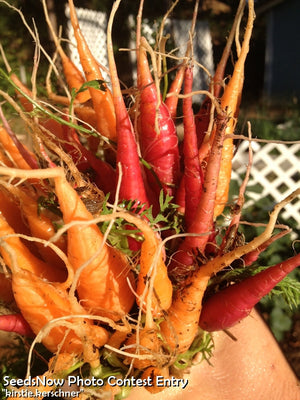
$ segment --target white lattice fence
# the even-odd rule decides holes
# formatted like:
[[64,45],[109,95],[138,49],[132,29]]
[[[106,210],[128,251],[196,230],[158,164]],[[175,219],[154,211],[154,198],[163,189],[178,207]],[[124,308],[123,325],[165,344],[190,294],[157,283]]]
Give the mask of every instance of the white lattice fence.
[[[251,170],[251,176],[247,187],[255,186],[255,191],[248,191],[247,193],[250,197],[245,204],[245,207],[249,206],[264,197],[270,196],[276,203],[280,201],[299,186],[300,178],[300,144],[287,145],[283,144],[270,143],[262,145],[256,142],[252,142],[253,156],[253,164]],[[233,162],[233,166],[232,179],[236,179],[240,184],[242,177],[246,170],[248,162],[248,151],[249,145],[246,140],[239,147]],[[297,223],[300,223],[300,199],[298,198],[286,206],[281,214],[283,218],[287,219],[292,217]]]

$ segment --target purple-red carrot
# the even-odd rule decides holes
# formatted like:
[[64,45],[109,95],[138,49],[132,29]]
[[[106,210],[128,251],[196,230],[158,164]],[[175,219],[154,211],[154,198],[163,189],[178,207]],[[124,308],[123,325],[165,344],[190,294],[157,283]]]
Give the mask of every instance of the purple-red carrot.
[[23,314],[17,313],[19,314],[14,314],[0,315],[0,330],[8,332],[11,332],[19,334],[23,336],[31,337],[35,336],[32,330],[27,322],[22,315]]
[[166,193],[173,195],[179,179],[179,159],[178,140],[175,126],[168,109],[162,101],[152,77],[149,66],[147,57],[146,48],[148,48],[148,44],[145,38],[141,38],[138,51],[137,64],[138,88],[140,92],[139,105],[138,114],[139,112],[138,122],[139,138],[142,156],[151,166],[161,184],[161,188],[157,183],[152,173],[148,171],[147,174],[148,181],[158,194],[162,187]]
[[137,145],[132,124],[124,102],[119,82],[118,75],[113,52],[112,35],[112,24],[119,2],[116,1],[113,6],[108,24],[107,37],[108,58],[112,87],[112,92],[116,115],[116,125],[118,141],[117,146],[117,164],[120,164],[122,169],[122,177],[119,196],[121,200],[131,200],[135,201],[139,204],[146,204],[149,208],[149,204],[144,183],[142,169],[140,163]]
[[179,247],[178,251],[174,256],[169,266],[169,272],[175,282],[179,282],[185,279],[190,272],[191,267],[194,263],[196,253],[204,253],[205,247],[208,241],[209,235],[214,229],[213,213],[215,201],[222,150],[222,146],[226,128],[227,117],[223,115],[218,115],[216,123],[217,127],[214,141],[211,152],[209,157],[203,184],[201,196],[196,210],[194,219],[188,229],[188,233],[193,233],[199,236],[187,236]]
[[254,275],[215,294],[203,304],[199,325],[203,329],[207,331],[216,331],[230,328],[247,316],[248,316],[254,306],[278,284],[283,279],[293,270],[300,265],[300,253],[291,258],[266,269]]

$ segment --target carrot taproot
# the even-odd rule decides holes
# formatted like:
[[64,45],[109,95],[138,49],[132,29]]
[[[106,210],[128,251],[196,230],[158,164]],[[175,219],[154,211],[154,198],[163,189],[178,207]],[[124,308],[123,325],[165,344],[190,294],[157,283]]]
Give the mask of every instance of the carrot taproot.
[[[148,221],[143,218],[127,212],[118,211],[115,216],[121,218],[134,225],[142,232],[144,239],[141,245],[140,258],[140,268],[137,280],[136,294],[138,295],[137,302],[140,308],[147,310],[147,306],[151,311],[152,316],[160,316],[163,310],[167,310],[171,305],[173,289],[170,279],[168,277],[168,273],[166,265],[164,261],[164,250],[162,241],[159,235],[151,227]],[[112,216],[101,216],[101,219],[105,220],[105,218],[112,218]],[[152,294],[148,286],[150,285],[153,286]],[[151,279],[153,279],[153,284],[150,284]]]
[[[62,62],[63,72],[70,90],[75,89],[76,92],[80,90],[85,82],[85,80],[81,72],[77,67],[67,55],[63,49],[55,31],[49,17],[46,1],[44,0],[42,2],[46,21],[53,39],[56,48],[58,52]],[[76,93],[75,99],[80,103],[84,103],[88,101],[91,97],[91,95],[88,89],[81,91],[77,94]]]
[[191,25],[189,32],[190,41],[188,41],[185,53],[185,58],[177,70],[176,75],[172,82],[169,90],[168,95],[165,100],[165,104],[167,107],[173,120],[175,121],[177,113],[176,112],[178,103],[179,95],[184,81],[185,71],[188,63],[188,59],[190,55],[192,47],[192,40],[194,36],[195,32],[195,27],[197,19],[198,13],[199,4],[199,0],[197,0],[195,3]]
[[201,313],[203,296],[211,277],[215,274],[231,264],[235,260],[254,250],[268,240],[271,236],[273,232],[279,212],[287,204],[295,198],[300,195],[300,189],[298,189],[275,206],[270,216],[269,221],[264,231],[250,242],[220,256],[213,258],[193,272],[186,280],[184,286],[177,290],[175,293],[171,307],[169,308],[167,318],[160,325],[161,332],[166,342],[172,351],[179,353],[186,351],[190,346],[196,335],[199,328],[198,325]]
[[218,115],[216,123],[216,132],[213,145],[209,157],[204,178],[202,190],[198,205],[194,215],[194,218],[189,227],[188,232],[199,236],[187,236],[180,245],[169,266],[169,273],[172,277],[174,283],[178,283],[183,282],[194,267],[195,263],[195,258],[198,252],[204,254],[205,247],[208,241],[210,233],[214,230],[213,212],[215,205],[215,199],[218,182],[218,179],[223,142],[227,125],[227,119],[226,115]]
[[[123,253],[105,243],[103,235],[96,224],[90,224],[92,225],[72,226],[68,229],[68,258],[75,271],[81,268],[80,276],[77,289],[80,300],[86,309],[96,314],[109,316],[116,321],[129,312],[134,302],[134,296],[128,283],[127,278],[134,286],[132,273],[126,257]],[[87,222],[93,220],[93,216],[87,209],[77,193],[67,181],[62,173],[61,176],[54,178],[55,184],[55,190],[63,216],[64,223],[68,224],[73,221]]]
[[[41,341],[46,348],[53,353],[59,352],[72,354],[83,359],[83,361],[89,363],[93,369],[99,367],[99,352],[98,348],[103,346],[106,342],[108,338],[108,332],[103,328],[93,324],[91,320],[86,318],[83,310],[78,304],[76,308],[65,291],[47,282],[41,280],[28,271],[21,270],[13,273],[13,286],[16,302],[26,320],[36,335],[32,347],[37,341]],[[24,292],[27,297],[21,296],[21,288],[24,284]]]
[[232,76],[227,85],[221,98],[221,106],[223,110],[226,110],[227,115],[230,117],[226,131],[226,135],[223,146],[221,165],[215,203],[214,218],[221,214],[226,204],[229,190],[229,184],[231,177],[232,162],[234,147],[233,138],[229,136],[234,133],[236,123],[236,119],[238,115],[244,78],[244,68],[245,62],[249,49],[249,45],[253,27],[254,15],[254,4],[252,0],[248,2],[248,19],[243,41],[239,56],[235,64]]
[[[17,186],[15,186],[2,182],[1,185],[5,187],[9,192],[13,194],[20,204],[20,207],[25,217],[32,236],[48,241],[55,233],[54,221],[55,222],[54,216],[48,209],[48,215],[46,215],[41,211],[39,211],[38,199],[33,195]],[[51,248],[47,247],[40,243],[36,243],[40,254],[46,262],[57,267],[65,268],[63,261],[58,256]],[[61,236],[54,244],[60,248],[65,254],[67,250],[66,237]],[[52,220],[50,217],[51,214]]]
[[288,259],[268,268],[240,282],[230,286],[218,292],[203,303],[199,324],[201,328],[207,331],[216,331],[230,328],[239,322],[249,314],[254,306],[278,284],[283,279],[292,271],[300,265],[300,253]]
[[[240,18],[243,13],[245,5],[245,0],[240,0],[238,8],[225,46],[220,60],[217,65],[214,76],[210,85],[211,86],[211,90],[215,97],[219,98],[221,90],[224,86],[223,79],[224,81],[225,72],[228,60],[230,55],[233,42],[238,24]],[[211,115],[211,99],[207,96],[206,96],[198,112],[195,116],[196,132],[197,132],[199,151],[200,155],[199,156],[201,160],[205,159],[209,151],[211,143],[209,139],[211,133],[208,131]]]
[[[162,102],[160,93],[157,92],[157,88],[153,80],[150,70],[148,62],[146,49],[150,49],[145,38],[141,37],[138,54],[137,63],[138,89],[139,89],[138,112],[139,139],[142,157],[149,163],[160,182],[162,187],[166,193],[173,195],[179,180],[179,160],[178,139],[174,123],[165,104]],[[150,184],[158,194],[161,188],[155,180],[151,171],[147,171],[147,177]]]
[[82,33],[79,24],[73,0],[69,0],[70,18],[74,32],[74,35],[77,43],[77,47],[82,67],[87,81],[97,80],[101,82],[104,88],[99,90],[94,88],[89,87],[94,109],[96,113],[97,123],[97,128],[100,134],[114,141],[117,139],[116,122],[116,118],[114,104],[111,92],[104,81],[98,64],[91,52],[83,34]]
[[[76,315],[85,315],[86,311],[77,303],[71,300],[63,284],[59,284],[51,283],[40,278],[30,271],[12,267],[12,284],[15,300],[23,316],[35,334],[38,335],[43,328],[57,318],[66,318],[66,322],[53,323],[49,330],[46,330],[46,334],[42,341],[46,348],[55,354],[59,348],[61,352],[68,352],[78,354],[82,354],[85,344],[94,340],[94,345],[98,347],[103,345],[108,340],[108,334],[106,330],[98,326],[92,324],[92,321],[81,317],[76,318]],[[86,336],[86,343],[82,339]]]
[[28,227],[23,220],[21,211],[15,200],[3,187],[0,190],[0,214],[5,218],[8,223],[13,229],[15,232],[27,235],[29,235],[30,231]]
[[31,329],[27,322],[22,315],[23,314],[17,313],[19,314],[8,314],[0,315],[0,330],[19,334],[23,336],[31,337],[35,336]]
[[[202,188],[202,182],[203,178],[198,156],[198,150],[196,130],[192,105],[192,97],[186,97],[183,101],[183,115],[184,133],[183,146],[185,193],[185,222],[188,232],[190,226],[194,220],[197,207],[200,199]],[[184,79],[184,94],[189,94],[192,92],[193,74],[192,66],[187,66],[185,70]]]
[[183,84],[186,65],[185,63],[182,63],[178,68],[176,75],[171,84],[168,94],[164,102],[169,111],[171,117],[174,122],[176,121],[177,113],[178,99],[178,95],[180,92]]
[[16,137],[14,134],[10,134],[3,126],[0,126],[0,142],[5,150],[7,154],[13,161],[17,167],[24,169],[29,169],[37,167],[37,162],[35,156],[27,149],[25,147]]
[[33,255],[10,226],[2,215],[0,215],[0,235],[1,239],[0,246],[0,252],[7,266],[11,268],[15,259],[18,265],[25,270],[31,271],[41,277],[50,281],[60,281],[65,279],[65,270],[58,268],[54,265],[50,265]]
[[159,335],[159,331],[157,327],[154,323],[151,326],[146,323],[146,326],[142,328],[137,332],[135,332],[127,339],[125,345],[121,348],[128,353],[133,355],[136,357],[127,356],[124,360],[124,364],[129,364],[138,369],[143,370],[151,366],[163,364],[163,362],[166,360],[162,351],[162,341]]
[[118,141],[117,146],[117,164],[120,164],[122,171],[122,177],[119,196],[121,200],[131,200],[136,202],[140,205],[146,205],[148,208],[150,204],[149,202],[144,180],[144,172],[140,163],[138,149],[132,124],[124,102],[119,82],[117,69],[114,57],[112,39],[112,23],[120,1],[117,0],[113,6],[108,23],[107,32],[107,42],[109,67],[112,85],[113,100],[116,112],[116,125]]

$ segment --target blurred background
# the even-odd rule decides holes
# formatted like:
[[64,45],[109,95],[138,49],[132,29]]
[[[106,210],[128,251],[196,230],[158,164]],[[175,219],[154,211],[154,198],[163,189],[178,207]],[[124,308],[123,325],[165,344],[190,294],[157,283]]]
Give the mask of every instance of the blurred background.
[[[300,31],[299,26],[300,0],[256,0],[256,17],[249,55],[246,62],[245,83],[237,132],[247,135],[247,121],[251,122],[253,136],[262,140],[283,141],[300,141],[300,75]],[[278,198],[290,192],[299,180],[299,170],[300,144],[271,146],[255,143],[253,175],[249,183],[244,219],[251,222],[267,222],[269,212]],[[207,67],[211,75],[221,56],[238,4],[237,0],[200,0],[194,44],[194,58]],[[18,13],[0,1],[0,40],[10,65],[26,84],[30,84],[35,45]],[[280,293],[276,296],[264,298],[259,308],[300,379],[300,308],[288,307]],[[101,63],[106,64],[105,34],[107,20],[113,0],[82,0],[75,2],[80,20],[90,45]],[[290,209],[286,209],[280,222],[290,224],[294,231],[294,235],[281,239],[260,258],[260,265],[271,265],[292,255],[294,250],[292,244],[299,237],[300,215],[300,203]],[[113,39],[115,48],[134,48],[134,35],[135,17],[139,5],[137,0],[123,0],[114,22]],[[184,51],[194,7],[194,0],[180,0],[174,9],[165,28],[171,34],[170,45]],[[35,20],[40,42],[50,55],[55,49],[45,21],[41,2],[36,0],[10,0],[6,3],[21,9],[28,23],[32,27]],[[170,0],[145,0],[144,13],[144,33],[150,42],[154,37],[158,26],[171,4]],[[53,28],[63,27],[62,36],[72,40],[72,34],[69,25],[66,0],[46,0]],[[120,80],[129,87],[135,84],[133,51],[115,51]],[[245,172],[247,148],[241,148],[236,155],[235,174],[231,190],[232,198],[236,195],[238,186]],[[207,88],[209,79],[202,69],[198,67],[194,90]],[[247,225],[244,229],[246,240],[257,234],[261,228]],[[49,65],[41,60],[38,73],[43,80]],[[292,276],[300,283],[299,268]],[[74,47],[69,46],[68,51],[76,59]],[[195,109],[201,104],[201,98],[196,98]],[[0,67],[5,68],[1,58]],[[227,74],[231,73],[229,62]],[[256,180],[255,171],[260,174]],[[7,83],[1,82],[2,87]]]

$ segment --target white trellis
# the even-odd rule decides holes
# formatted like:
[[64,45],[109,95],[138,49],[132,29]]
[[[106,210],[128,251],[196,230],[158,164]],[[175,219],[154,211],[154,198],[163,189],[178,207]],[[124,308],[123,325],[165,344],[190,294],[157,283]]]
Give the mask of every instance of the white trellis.
[[[299,162],[300,154],[300,144],[289,145],[276,143],[260,144],[256,142],[252,142],[253,156],[253,164],[251,170],[251,176],[248,185],[249,188],[255,185],[256,190],[248,192],[249,198],[245,204],[245,207],[249,206],[264,197],[270,196],[276,203],[280,201],[299,186],[300,176],[300,166]],[[245,140],[239,147],[236,155],[233,161],[233,166],[232,179],[236,179],[240,184],[242,177],[246,170],[248,162],[248,154],[249,144]],[[298,198],[285,207],[281,215],[284,219],[292,218],[298,223],[300,223],[300,199]]]

